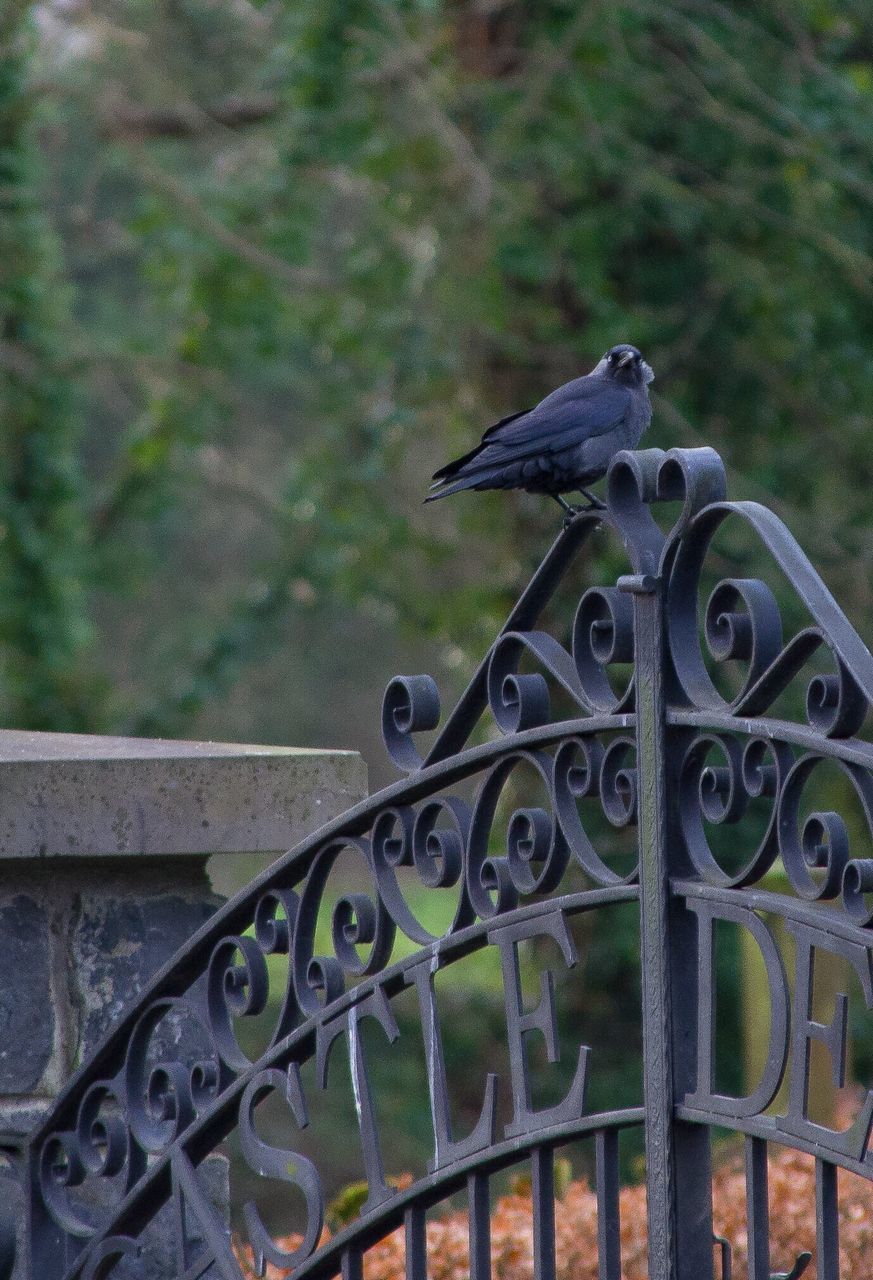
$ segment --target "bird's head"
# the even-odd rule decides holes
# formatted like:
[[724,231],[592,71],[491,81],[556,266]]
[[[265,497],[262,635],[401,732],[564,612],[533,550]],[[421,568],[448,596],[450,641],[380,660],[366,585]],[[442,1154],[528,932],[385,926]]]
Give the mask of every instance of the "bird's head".
[[631,386],[642,386],[652,382],[654,373],[637,348],[629,344],[619,344],[607,351],[592,372]]

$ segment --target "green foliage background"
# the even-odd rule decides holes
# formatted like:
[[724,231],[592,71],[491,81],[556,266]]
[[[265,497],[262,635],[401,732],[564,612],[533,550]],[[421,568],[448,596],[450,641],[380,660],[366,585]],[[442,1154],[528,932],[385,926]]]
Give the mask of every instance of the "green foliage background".
[[619,0],[44,0],[4,0],[0,25],[0,717],[7,726],[158,733],[363,747],[382,781],[373,734],[381,688],[395,669],[435,670],[450,702],[556,530],[553,504],[521,495],[477,495],[422,509],[420,500],[433,467],[477,439],[482,426],[588,369],[612,342],[635,341],[657,371],[650,445],[713,444],[727,460],[734,495],[765,498],[785,516],[864,635],[871,628],[873,336],[873,11],[865,0]]
[[[872,18],[868,5],[769,0],[754,6],[694,0],[571,3],[183,0],[25,4],[4,5],[2,93],[2,402],[0,700],[4,723],[364,742],[390,659],[409,653],[457,687],[554,530],[554,513],[541,500],[493,495],[419,507],[431,467],[475,439],[484,424],[587,369],[609,343],[626,338],[640,344],[658,374],[652,444],[713,443],[732,467],[733,492],[775,500],[861,626],[870,602],[870,407],[873,403]],[[302,691],[334,671],[344,716]]]

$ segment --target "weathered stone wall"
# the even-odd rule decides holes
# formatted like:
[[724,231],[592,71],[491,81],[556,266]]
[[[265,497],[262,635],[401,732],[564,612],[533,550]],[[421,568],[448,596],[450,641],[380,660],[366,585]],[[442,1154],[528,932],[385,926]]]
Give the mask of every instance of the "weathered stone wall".
[[208,918],[223,899],[212,893],[202,858],[175,858],[164,861],[149,859],[135,869],[108,867],[95,860],[78,860],[73,874],[61,874],[56,866],[19,861],[0,889],[0,972],[5,974],[0,997],[0,1145],[13,1146],[25,1137],[75,1068],[90,1055],[104,1032],[165,962]]
[[[366,795],[366,771],[358,754],[205,743],[188,743],[0,732],[0,1178],[4,1215],[23,1234],[25,1211],[19,1180],[27,1138],[73,1071],[84,1062],[124,1007],[224,901],[212,891],[206,868],[207,858],[244,853],[279,854]],[[158,1231],[146,1265],[149,1280],[175,1275]],[[217,1204],[227,1209],[227,1178],[219,1160],[211,1174]],[[22,1248],[14,1280],[26,1280]]]

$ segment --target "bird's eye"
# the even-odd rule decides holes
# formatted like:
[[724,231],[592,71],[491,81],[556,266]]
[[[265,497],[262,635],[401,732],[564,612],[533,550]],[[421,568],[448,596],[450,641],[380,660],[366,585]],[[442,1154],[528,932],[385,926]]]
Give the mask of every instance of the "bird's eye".
[[607,358],[609,363],[614,363],[617,355],[613,352],[609,352]]

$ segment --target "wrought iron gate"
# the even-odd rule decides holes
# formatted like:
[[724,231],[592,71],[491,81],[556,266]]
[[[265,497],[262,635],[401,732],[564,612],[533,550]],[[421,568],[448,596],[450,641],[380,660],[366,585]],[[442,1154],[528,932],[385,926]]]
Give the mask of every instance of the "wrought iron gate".
[[[810,1118],[811,1047],[821,1044],[837,1080],[846,1067],[847,996],[821,1021],[813,1008],[817,957],[837,955],[873,1009],[873,747],[860,736],[873,701],[873,659],[786,528],[772,512],[754,503],[726,501],[723,465],[711,449],[622,453],[609,471],[607,511],[580,515],[560,534],[443,727],[436,687],[428,676],[395,679],[385,693],[385,745],[405,776],[287,855],[220,911],[137,1001],[69,1085],[32,1143],[29,1172],[30,1275],[40,1280],[136,1277],[138,1252],[157,1219],[177,1276],[241,1280],[228,1232],[204,1185],[210,1154],[233,1132],[250,1172],[302,1195],[305,1222],[292,1248],[267,1228],[255,1194],[244,1208],[244,1236],[260,1263],[290,1268],[296,1280],[361,1280],[369,1247],[404,1226],[408,1280],[426,1277],[426,1213],[461,1192],[469,1210],[469,1270],[474,1280],[490,1277],[489,1187],[502,1169],[530,1162],[535,1276],[555,1277],[554,1152],[583,1137],[592,1146],[600,1280],[620,1280],[618,1139],[624,1128],[645,1131],[650,1280],[710,1280],[730,1268],[730,1244],[712,1240],[713,1129],[737,1131],[745,1147],[749,1277],[770,1280],[767,1144],[792,1146],[815,1157],[818,1277],[839,1276],[837,1169],[872,1177],[873,1092],[865,1094],[848,1129]],[[550,937],[570,969],[578,959],[571,925],[581,916],[639,899],[644,1094],[635,1107],[591,1111],[586,1098],[592,1055],[580,1044],[568,1091],[545,1107],[533,1104],[527,1049],[536,1034],[556,1057],[555,972],[544,970],[540,1003],[527,1008],[521,995],[519,952],[526,939]],[[498,1125],[497,1080],[489,1076],[476,1122],[462,1135],[453,1121],[434,979],[464,957],[489,946],[498,949],[503,972],[511,1115]],[[336,1042],[347,1046],[367,1187],[360,1218],[324,1238],[324,1196],[316,1161],[265,1137],[258,1109],[271,1096],[301,1128],[308,1118],[302,1067],[313,1062],[321,1086]],[[373,1019],[389,1042],[398,1034],[391,1003],[405,991],[417,994],[434,1148],[427,1171],[399,1188],[387,1176],[360,1024]],[[717,1078],[713,960],[717,927],[741,930],[762,961],[770,1015],[761,1070],[742,1096],[722,1091]],[[571,586],[594,536],[625,571],[580,593],[568,644],[541,622],[554,594]],[[779,575],[794,595],[786,605],[762,578],[729,576],[737,528],[757,539],[756,572]],[[411,877],[454,904],[448,927],[431,932],[409,902]],[[605,818],[608,828],[632,836],[638,866],[615,866],[610,843],[591,836]],[[331,891],[339,858],[357,858],[371,884],[368,892]],[[255,1056],[247,1052],[244,1028],[272,1008],[275,1015]],[[535,780],[544,803],[518,802],[524,773]],[[776,946],[775,921],[792,940],[790,951]],[[436,730],[424,755],[415,739]]]

